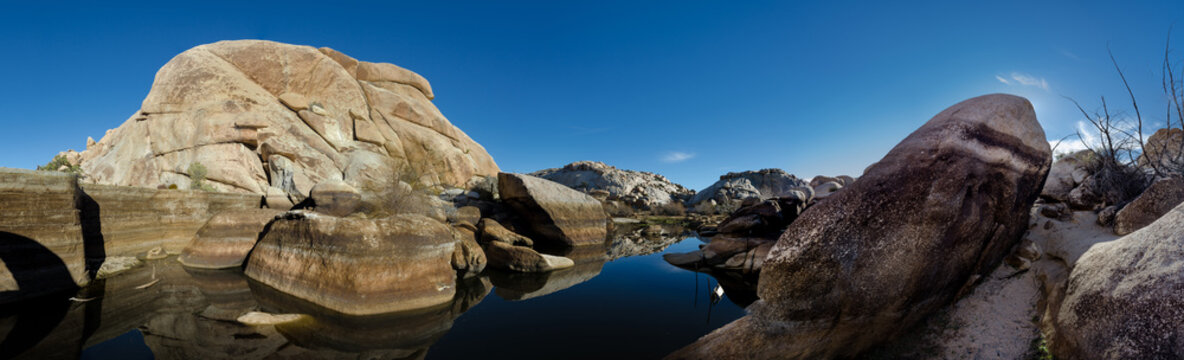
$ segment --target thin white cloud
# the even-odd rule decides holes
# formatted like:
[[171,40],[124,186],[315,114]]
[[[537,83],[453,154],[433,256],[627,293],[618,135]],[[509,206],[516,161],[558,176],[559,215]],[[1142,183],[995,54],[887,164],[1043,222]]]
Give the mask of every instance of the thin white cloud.
[[1076,60],[1081,60],[1079,56],[1074,53],[1064,49],[1060,49],[1059,52],[1064,56],[1071,59]]
[[685,161],[694,158],[696,154],[677,151],[670,151],[665,154],[661,157],[661,161],[668,163],[677,163]]
[[1017,73],[1012,73],[1011,78],[1018,83],[1025,86],[1031,86],[1038,87],[1047,91],[1049,88],[1048,82],[1045,79],[1032,76],[1027,74]]
[[1009,76],[995,75],[995,79],[1001,83],[1008,85],[1013,85],[1030,86],[1040,88],[1046,91],[1049,91],[1050,87],[1047,81],[1043,78],[1033,76],[1028,74],[1016,72],[1012,72]]

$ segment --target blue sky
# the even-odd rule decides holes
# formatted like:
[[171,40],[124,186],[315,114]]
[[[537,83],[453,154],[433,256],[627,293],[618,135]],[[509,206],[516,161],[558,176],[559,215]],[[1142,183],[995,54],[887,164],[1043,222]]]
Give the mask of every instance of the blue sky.
[[939,1],[908,6],[841,1],[813,3],[782,1],[708,2],[704,1],[486,2],[277,3],[209,1],[187,6],[67,4],[34,7],[7,2],[0,6],[0,41],[6,50],[1,60],[0,166],[31,168],[67,148],[83,150],[87,135],[98,139],[137,110],[158,68],[175,55],[195,45],[226,39],[262,39],[335,48],[359,59],[395,63],[424,75],[433,83],[437,105],[452,122],[486,147],[504,171],[527,172],[580,160],[599,160],[623,168],[653,171],[699,190],[729,171],[777,167],[806,178],[819,174],[857,174],[944,107],[977,95],[1004,91],[1030,98],[1050,140],[1072,133],[1082,118],[1063,96],[1076,98],[1092,110],[1104,94],[1114,107],[1129,109],[1123,88],[1106,55],[1108,45],[1119,59],[1150,122],[1164,121],[1159,71],[1168,29],[1175,23],[1174,59],[1184,62],[1184,1],[1117,2]]

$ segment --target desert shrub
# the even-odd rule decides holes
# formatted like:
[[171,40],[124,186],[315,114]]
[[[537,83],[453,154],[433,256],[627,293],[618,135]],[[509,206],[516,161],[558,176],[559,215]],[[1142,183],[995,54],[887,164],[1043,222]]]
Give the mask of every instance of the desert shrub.
[[404,163],[396,164],[394,159],[390,159],[387,165],[397,173],[392,176],[388,182],[377,180],[367,181],[359,185],[359,190],[362,196],[361,212],[372,218],[386,217],[397,214],[419,214],[426,215],[436,211],[433,204],[434,202],[429,193],[432,189],[423,185],[414,169]]
[[45,171],[60,171],[75,174],[81,174],[82,172],[80,167],[76,165],[71,165],[66,158],[65,155],[58,155],[45,165],[37,166],[36,170]]
[[633,216],[635,212],[633,208],[629,205],[623,203],[619,201],[606,201],[602,203],[605,210],[610,216],[617,217],[629,217]]
[[656,215],[675,216],[682,216],[686,215],[686,210],[685,206],[681,203],[677,201],[671,201],[665,204],[659,205],[653,208],[652,213]]
[[190,179],[190,189],[206,191],[216,191],[213,187],[205,182],[209,170],[201,163],[195,161],[190,164],[187,169],[187,172]]

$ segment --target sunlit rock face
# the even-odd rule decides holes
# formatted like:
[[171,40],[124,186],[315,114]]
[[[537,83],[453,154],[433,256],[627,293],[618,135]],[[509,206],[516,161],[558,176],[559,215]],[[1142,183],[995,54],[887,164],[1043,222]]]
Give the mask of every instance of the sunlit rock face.
[[986,276],[1019,241],[1028,225],[1029,209],[1041,190],[1051,162],[1051,151],[1029,101],[1019,97],[995,94],[970,99],[944,110],[901,142],[856,181],[804,213],[784,232],[764,261],[758,291],[760,299],[748,308],[751,314],[720,329],[670,356],[676,358],[821,358],[850,357],[901,332],[970,289],[979,277]]
[[1063,302],[1050,304],[1054,331],[1049,341],[1052,354],[1058,358],[1077,359],[1163,359],[1184,357],[1184,276],[1184,206],[1177,206],[1155,222],[1118,240],[1096,244],[1081,256],[1069,276]]
[[269,209],[244,209],[221,212],[215,215],[198,231],[193,241],[184,248],[178,259],[182,264],[188,267],[212,269],[233,268],[241,266],[268,224],[284,211]]
[[603,245],[607,238],[608,217],[599,201],[588,195],[551,181],[528,175],[505,173],[499,173],[498,184],[501,199],[525,220],[528,228],[526,233],[536,244],[544,246],[567,246]]
[[763,169],[756,171],[733,172],[721,176],[717,182],[695,194],[690,200],[688,204],[694,205],[710,200],[720,204],[725,204],[751,198],[767,199],[788,196],[790,192],[800,187],[804,187],[808,185],[806,181],[784,171],[780,169]]
[[392,64],[359,61],[334,50],[256,40],[240,40],[201,45],[179,54],[160,69],[140,110],[81,154],[82,168],[96,183],[148,187],[174,184],[183,189],[190,187],[190,164],[201,163],[209,170],[205,181],[216,190],[265,194],[270,186],[280,189],[298,200],[308,195],[312,186],[325,180],[344,180],[360,187],[381,186],[393,177],[429,185],[464,186],[474,175],[493,176],[499,169],[485,149],[449,122],[431,102],[434,97],[430,84],[422,76]]
[[455,243],[449,227],[439,222],[421,215],[401,214],[382,219],[341,218],[304,212],[292,212],[275,221],[251,253],[244,271],[251,278],[283,292],[344,314],[361,315],[385,313],[429,307],[450,301],[455,293],[456,274],[451,264]]
[[694,195],[694,191],[672,182],[662,175],[646,172],[619,169],[601,162],[580,161],[566,165],[561,168],[545,169],[529,174],[545,179],[557,182],[566,186],[585,192],[599,190],[608,191],[608,200],[620,200],[634,207],[648,209],[672,203],[682,203]]

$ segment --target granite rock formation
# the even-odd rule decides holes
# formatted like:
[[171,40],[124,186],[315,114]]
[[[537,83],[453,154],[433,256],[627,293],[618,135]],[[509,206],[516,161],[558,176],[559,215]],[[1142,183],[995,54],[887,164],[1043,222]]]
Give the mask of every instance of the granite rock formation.
[[619,169],[601,162],[579,161],[557,168],[546,169],[534,172],[529,175],[556,182],[577,190],[590,193],[596,190],[607,191],[607,200],[620,200],[636,208],[649,209],[670,203],[681,203],[687,201],[695,192],[672,182],[663,176],[654,173]]
[[851,357],[897,335],[974,287],[977,279],[989,274],[1016,245],[1027,228],[1030,208],[1040,192],[1051,161],[1051,151],[1029,101],[1016,96],[997,94],[969,99],[944,110],[906,138],[850,185],[807,211],[788,227],[764,260],[758,290],[760,299],[747,308],[751,314],[727,325],[675,353],[670,358],[820,358]]
[[184,189],[191,185],[189,166],[199,163],[209,169],[204,181],[218,191],[266,194],[270,186],[283,190],[297,203],[307,196],[312,186],[326,180],[344,180],[358,187],[384,186],[384,179],[397,178],[421,184],[462,187],[474,176],[497,174],[498,168],[486,150],[449,122],[431,102],[434,96],[431,86],[422,76],[393,64],[359,61],[335,50],[257,40],[240,40],[201,45],[177,55],[160,69],[139,111],[80,154],[82,170],[96,183],[148,187],[175,185]]

